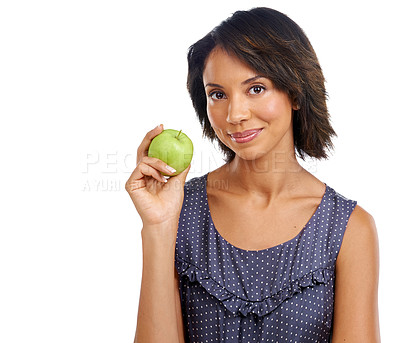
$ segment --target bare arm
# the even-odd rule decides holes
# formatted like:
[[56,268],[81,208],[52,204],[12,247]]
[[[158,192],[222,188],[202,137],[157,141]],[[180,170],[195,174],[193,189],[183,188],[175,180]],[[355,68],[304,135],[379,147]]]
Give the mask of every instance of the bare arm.
[[179,277],[177,272],[175,269],[175,294],[176,310],[176,314],[178,327],[179,343],[185,343],[184,332],[184,326],[182,312],[181,302],[179,288]]
[[333,339],[332,343],[346,342],[359,343],[376,343],[380,342],[378,310],[378,285],[379,263],[378,240],[374,219],[364,210],[357,205],[350,217],[336,264],[336,272]]
[[142,235],[143,261],[142,278],[135,343],[183,343],[183,325],[177,279],[174,263],[175,259],[175,247],[179,218],[184,196],[184,186],[189,167],[180,174],[166,180],[161,173],[172,175],[173,171],[164,162],[147,156],[148,147],[152,139],[163,130],[163,126],[158,126],[146,135],[138,149],[137,158],[137,166],[126,183],[126,188],[143,222]]
[[184,343],[183,332],[182,317],[179,298],[177,298],[178,287],[176,273],[174,265],[175,242],[157,238],[147,234],[150,231],[142,231],[143,251],[143,269],[141,289],[139,304],[138,317],[135,343],[149,342]]

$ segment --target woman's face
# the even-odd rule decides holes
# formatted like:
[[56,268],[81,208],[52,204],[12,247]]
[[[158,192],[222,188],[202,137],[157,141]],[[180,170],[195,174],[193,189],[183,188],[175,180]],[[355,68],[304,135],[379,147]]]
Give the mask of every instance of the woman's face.
[[218,138],[241,158],[247,160],[254,160],[274,153],[285,153],[294,151],[292,123],[292,104],[287,94],[276,89],[271,81],[259,74],[236,57],[217,47],[210,54],[206,61],[205,68],[203,74],[203,80],[207,97],[207,111],[210,122]]

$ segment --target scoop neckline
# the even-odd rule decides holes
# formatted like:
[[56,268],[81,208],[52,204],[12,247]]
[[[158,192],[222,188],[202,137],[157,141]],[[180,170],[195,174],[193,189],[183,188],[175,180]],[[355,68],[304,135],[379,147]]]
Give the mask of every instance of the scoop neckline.
[[251,249],[243,249],[236,246],[232,244],[223,237],[219,232],[212,218],[211,213],[209,206],[207,189],[208,177],[208,173],[204,175],[205,180],[203,189],[205,201],[206,209],[208,213],[209,222],[211,223],[212,228],[216,234],[225,244],[234,249],[246,253],[260,253],[269,251],[275,249],[284,245],[288,245],[299,238],[309,226],[311,222],[317,215],[320,211],[323,204],[326,200],[328,193],[329,187],[324,181],[325,190],[318,206],[310,218],[300,231],[299,231],[297,235],[290,239],[284,242],[278,244],[274,246],[257,250]]

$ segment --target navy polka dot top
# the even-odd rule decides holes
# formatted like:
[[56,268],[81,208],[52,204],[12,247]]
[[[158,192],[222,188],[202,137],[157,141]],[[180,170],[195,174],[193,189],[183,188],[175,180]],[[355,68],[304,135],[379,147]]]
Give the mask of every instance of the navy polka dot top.
[[219,234],[212,221],[208,205],[206,187],[207,175],[192,179],[185,184],[185,195],[180,218],[176,246],[175,265],[179,275],[179,283],[186,342],[197,343],[226,342],[232,343],[277,342],[330,342],[332,327],[334,296],[335,264],[350,214],[356,206],[356,202],[345,198],[327,185],[321,203],[309,221],[298,235],[289,241],[267,249],[255,251],[243,250],[232,245]]

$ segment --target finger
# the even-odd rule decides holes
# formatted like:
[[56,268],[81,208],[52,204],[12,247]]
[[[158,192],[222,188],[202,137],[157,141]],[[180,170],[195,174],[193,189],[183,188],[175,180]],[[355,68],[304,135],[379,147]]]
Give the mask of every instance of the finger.
[[138,179],[140,180],[136,180],[132,181],[128,180],[125,185],[125,188],[128,193],[131,194],[135,191],[139,189],[147,187],[146,186],[146,181],[143,179]]
[[147,156],[148,149],[151,142],[153,138],[160,134],[163,130],[163,126],[164,125],[160,124],[152,130],[147,133],[138,148],[137,153],[137,163],[145,156]]
[[133,172],[127,182],[126,187],[128,187],[128,183],[132,184],[128,189],[136,189],[145,187],[146,183],[143,176],[150,176],[160,182],[164,183],[168,180],[160,174],[162,173],[171,175],[177,171],[169,166],[164,162],[156,158],[145,156],[140,162],[137,167]]
[[142,178],[145,176],[150,176],[159,181],[163,183],[164,183],[167,181],[165,177],[161,175],[161,173],[150,165],[144,163],[140,163],[139,166],[138,170],[141,175],[141,179]]
[[140,163],[135,169],[126,183],[126,190],[129,192],[145,187],[146,184],[145,179],[146,176],[151,177],[159,182],[164,183],[167,181],[165,177],[162,176],[160,172],[149,165],[144,163]]
[[151,166],[157,170],[165,174],[170,175],[174,174],[176,171],[175,169],[167,164],[163,161],[154,157],[144,156],[140,162],[146,163],[147,164]]

